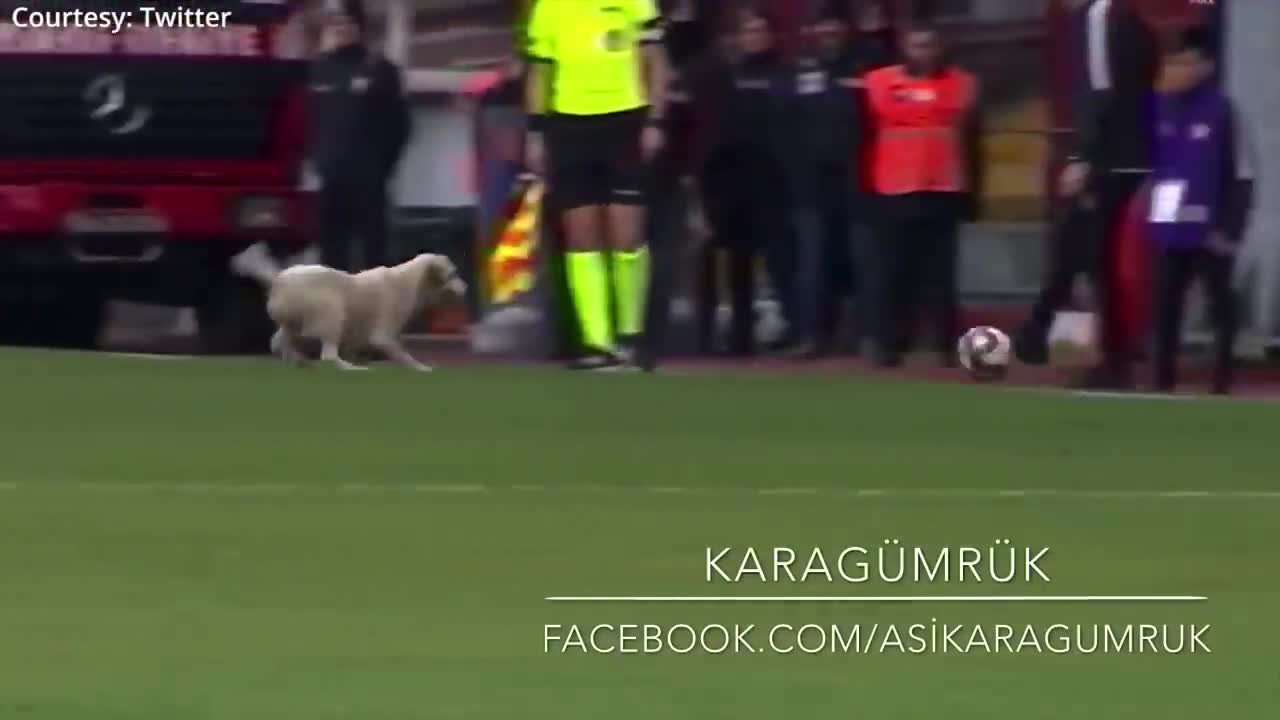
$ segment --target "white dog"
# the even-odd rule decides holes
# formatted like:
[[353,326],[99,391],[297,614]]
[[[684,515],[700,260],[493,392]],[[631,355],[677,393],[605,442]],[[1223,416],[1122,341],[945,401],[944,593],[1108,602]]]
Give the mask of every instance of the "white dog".
[[374,268],[354,275],[318,264],[299,264],[282,270],[264,245],[254,245],[231,259],[233,272],[260,281],[268,290],[267,312],[278,327],[271,341],[272,352],[293,363],[302,364],[307,361],[298,344],[305,339],[321,342],[320,359],[347,371],[368,369],[343,359],[369,349],[380,351],[390,360],[419,371],[432,370],[414,359],[401,343],[400,336],[406,324],[420,310],[446,296],[463,297],[467,287],[451,261],[443,255],[421,254],[400,265]]

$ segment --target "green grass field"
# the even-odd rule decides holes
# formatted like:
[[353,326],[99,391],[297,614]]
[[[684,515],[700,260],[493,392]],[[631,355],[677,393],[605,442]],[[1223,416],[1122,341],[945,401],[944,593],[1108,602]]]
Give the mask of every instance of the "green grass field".
[[[1280,408],[1263,403],[1090,400],[1043,393],[809,377],[572,375],[552,370],[456,369],[425,376],[390,370],[361,374],[294,370],[254,361],[161,361],[13,351],[0,354],[4,422],[0,479],[0,717],[33,720],[405,720],[419,718],[588,720],[842,718],[997,720],[1272,718],[1280,708],[1280,483],[1276,455]],[[989,545],[997,538],[1052,551],[1041,564],[1052,584],[706,583],[706,547],[873,548],[887,538],[931,548]],[[938,625],[1210,624],[1207,653],[901,652],[891,646],[860,652],[779,653],[767,646],[767,629],[777,624],[877,628]],[[757,653],[620,654],[544,651],[544,624],[755,624]],[[1205,595],[1193,603],[550,603],[554,595],[953,595],[972,594]]]

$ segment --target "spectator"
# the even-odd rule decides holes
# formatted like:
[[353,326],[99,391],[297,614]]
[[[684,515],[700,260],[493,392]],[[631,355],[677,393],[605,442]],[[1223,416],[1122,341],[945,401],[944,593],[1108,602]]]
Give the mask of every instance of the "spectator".
[[1014,345],[1019,359],[1029,364],[1042,364],[1048,360],[1047,336],[1056,311],[1070,299],[1076,274],[1090,273],[1100,317],[1103,362],[1080,379],[1082,386],[1104,389],[1132,388],[1132,358],[1109,287],[1111,227],[1129,208],[1150,167],[1150,138],[1147,105],[1155,74],[1155,38],[1130,3],[1119,0],[1071,0],[1074,43],[1079,50],[1076,65],[1073,110],[1076,135],[1070,156],[1060,178],[1059,191],[1070,202],[1063,216],[1055,222],[1052,261],[1049,274],[1027,322],[1017,333]]
[[857,7],[849,51],[851,64],[865,73],[894,63],[897,55],[897,44],[893,28],[885,11],[882,0],[859,0]]
[[973,217],[980,188],[978,133],[978,82],[971,74],[945,63],[942,40],[937,27],[920,23],[903,33],[904,64],[878,69],[865,76],[869,110],[876,129],[870,150],[871,180],[881,223],[874,245],[877,282],[876,363],[884,368],[899,365],[902,353],[911,347],[917,310],[926,291],[932,310],[936,347],[946,365],[953,365],[957,318],[956,277],[957,236],[960,220]]
[[[411,120],[398,67],[368,47],[366,13],[361,0],[340,0],[326,5],[322,41],[323,52],[310,66],[309,156],[322,184],[319,193],[320,247],[322,262],[330,267],[351,271],[388,264],[388,186],[409,137]],[[353,236],[363,242],[360,261],[353,256]]]
[[[708,105],[715,124],[708,132],[709,143],[701,171],[702,199],[716,244],[727,251],[732,312],[730,354],[747,357],[755,353],[754,328],[754,265],[761,251],[779,252],[779,244],[790,240],[787,224],[788,179],[783,160],[788,151],[784,124],[787,71],[776,49],[773,23],[763,11],[748,5],[729,17],[737,39],[731,65],[707,83]],[[715,273],[707,273],[705,263],[699,322],[702,345],[709,350],[714,331]],[[785,304],[790,297],[790,280],[774,253],[769,258],[770,273]]]
[[856,142],[861,137],[861,102],[854,92],[859,74],[848,42],[847,5],[839,0],[826,2],[804,28],[808,46],[796,66],[792,83],[794,132],[798,142],[792,162],[793,176],[795,235],[799,260],[795,283],[797,334],[801,343],[796,349],[797,357],[818,357],[830,351],[835,338],[840,299],[852,279],[850,251],[851,195]]
[[1205,283],[1216,337],[1216,347],[1212,391],[1216,394],[1229,394],[1234,368],[1233,345],[1237,327],[1236,302],[1231,285],[1233,256],[1244,232],[1252,185],[1239,174],[1236,161],[1240,134],[1231,101],[1214,86],[1213,43],[1202,29],[1185,32],[1163,57],[1163,91],[1156,106],[1156,138],[1148,223],[1149,231],[1157,249],[1157,289],[1155,335],[1156,388],[1161,391],[1172,391],[1176,385],[1176,361],[1181,338],[1184,297],[1192,275],[1199,275]]
[[[797,215],[797,237],[800,248],[817,247],[817,253],[800,253],[804,259],[799,283],[801,334],[805,341],[796,351],[799,357],[817,357],[832,351],[839,332],[841,299],[857,295],[848,327],[848,348],[857,354],[873,297],[867,290],[875,284],[863,277],[868,265],[859,261],[870,238],[871,206],[864,196],[866,101],[862,78],[868,72],[891,64],[894,53],[893,34],[879,0],[867,0],[857,4],[852,29],[849,23],[850,0],[825,0],[806,29],[812,54],[801,60],[801,76],[816,69],[822,73],[823,92],[810,95],[815,132],[802,132],[799,137],[811,139],[809,150],[819,161],[798,185],[802,190]],[[805,237],[819,237],[817,244]],[[797,104],[806,104],[803,96]]]
[[712,31],[706,4],[688,0],[672,0],[663,13],[668,22],[664,38],[670,68],[666,133],[667,141],[653,163],[648,194],[647,241],[652,253],[652,271],[647,304],[644,339],[637,359],[642,369],[651,370],[657,365],[665,349],[675,264],[689,234],[688,220],[694,204],[694,171],[699,120],[695,102],[698,85],[709,63]]

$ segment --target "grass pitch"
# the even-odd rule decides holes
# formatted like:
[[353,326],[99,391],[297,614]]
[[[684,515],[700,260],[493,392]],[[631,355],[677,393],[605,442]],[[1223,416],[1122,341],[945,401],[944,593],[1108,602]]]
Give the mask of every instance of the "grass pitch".
[[[1275,717],[1280,707],[1279,605],[1280,479],[1274,453],[1280,408],[1263,403],[1082,400],[1062,395],[815,377],[581,376],[546,370],[454,369],[433,374],[304,372],[252,361],[152,361],[83,355],[6,352],[0,356],[4,421],[0,475],[0,717],[34,720],[286,720],[455,718],[548,720],[875,717],[902,720],[1105,720]],[[888,537],[908,546],[985,548],[1001,537],[1020,547],[1048,547],[1049,585],[705,582],[706,547],[874,548]],[[1208,653],[1118,653],[900,652],[893,648],[784,654],[767,647],[767,629],[779,624],[852,627],[967,624],[1047,627],[1056,624],[1207,624]],[[620,655],[545,648],[545,624],[755,625],[760,652]],[[870,595],[973,594],[1205,595],[1201,603],[944,604],[940,603],[554,604],[550,595]]]

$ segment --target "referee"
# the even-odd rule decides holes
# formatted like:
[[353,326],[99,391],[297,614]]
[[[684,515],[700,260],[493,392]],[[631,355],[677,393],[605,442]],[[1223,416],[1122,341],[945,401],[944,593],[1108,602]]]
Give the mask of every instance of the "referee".
[[[553,206],[563,213],[562,225],[566,239],[566,271],[586,350],[573,364],[582,369],[613,369],[628,363],[641,333],[647,289],[649,257],[643,241],[646,165],[663,145],[667,69],[662,48],[662,24],[653,0],[534,0],[526,30],[526,53],[528,57],[527,102],[530,130],[526,148],[529,170],[546,175]],[[610,308],[616,308],[616,328],[610,321]]]

